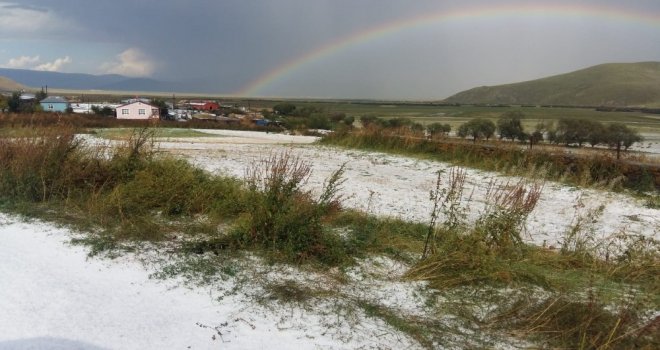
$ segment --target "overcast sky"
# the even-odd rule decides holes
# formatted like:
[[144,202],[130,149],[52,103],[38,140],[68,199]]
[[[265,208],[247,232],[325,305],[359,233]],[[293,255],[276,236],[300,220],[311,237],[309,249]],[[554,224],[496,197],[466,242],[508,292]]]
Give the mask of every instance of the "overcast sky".
[[[209,92],[228,94],[247,92],[255,96],[409,99],[441,99],[467,88],[527,80],[570,71],[605,62],[660,61],[660,0],[513,1],[367,0],[6,0],[0,0],[0,67],[100,74],[109,73],[155,78],[159,80],[194,82]],[[371,29],[387,27],[388,23],[406,22],[424,15],[435,15],[439,20],[408,26],[346,45],[289,68],[284,74],[273,75],[267,83],[255,85],[270,73],[330,44],[344,41]],[[504,11],[493,17],[490,10],[501,6],[532,3],[549,12]],[[467,12],[484,15],[441,21],[442,13]],[[572,13],[569,8],[576,6],[591,10]],[[557,4],[568,5],[564,10],[557,10]]]

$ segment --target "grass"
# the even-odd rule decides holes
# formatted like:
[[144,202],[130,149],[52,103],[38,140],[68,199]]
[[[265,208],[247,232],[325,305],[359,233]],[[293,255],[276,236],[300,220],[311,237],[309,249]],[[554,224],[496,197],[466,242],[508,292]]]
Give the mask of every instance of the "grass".
[[[430,102],[390,102],[368,101],[294,101],[298,108],[313,107],[335,113],[345,113],[358,119],[362,116],[375,116],[387,119],[398,118],[409,118],[416,122],[426,125],[436,122],[451,124],[453,131],[461,124],[475,118],[496,119],[506,112],[518,111],[524,114],[523,124],[527,130],[531,130],[540,122],[550,122],[567,117],[579,119],[587,119],[600,121],[605,123],[622,122],[632,125],[640,131],[653,132],[660,130],[660,120],[657,116],[639,112],[605,112],[597,111],[593,108],[549,107],[525,107],[517,106],[497,107],[470,105],[453,106]],[[264,101],[250,101],[253,108],[269,108],[282,101]]]
[[[215,137],[216,135],[206,133],[194,130],[174,128],[156,128],[153,133],[153,137],[158,138],[177,138],[200,137]],[[136,130],[132,128],[106,128],[104,129],[95,129],[91,132],[96,136],[107,139],[118,140],[125,140],[130,138]]]
[[521,104],[597,106],[644,106],[660,103],[660,62],[643,62],[641,63],[616,63],[602,64],[573,72],[525,82],[488,87],[480,87],[465,91],[448,98],[446,102],[500,104]]
[[415,322],[408,318],[400,316],[396,311],[376,304],[361,300],[357,302],[357,306],[361,308],[365,312],[367,316],[381,319],[392,328],[410,336],[419,342],[422,347],[429,349],[434,349],[433,337],[430,335],[434,332],[430,329],[433,325],[419,321]]
[[350,132],[330,134],[322,139],[320,143],[338,146],[422,157],[485,170],[496,171],[518,176],[542,177],[547,179],[567,182],[575,185],[617,188],[624,187],[643,192],[660,189],[660,167],[655,163],[646,164],[643,160],[630,155],[622,162],[617,161],[611,152],[588,152],[584,154],[568,152],[564,149],[536,147],[530,150],[511,143],[494,141],[474,143],[465,140],[441,138],[430,140],[406,129],[382,129],[375,126]]
[[[429,225],[388,218],[380,218],[341,207],[342,167],[329,178],[321,195],[315,196],[303,187],[311,169],[307,163],[288,154],[275,154],[252,165],[244,180],[212,175],[183,161],[152,151],[153,129],[140,129],[116,149],[102,150],[88,146],[74,136],[78,129],[67,124],[48,128],[20,126],[23,137],[0,138],[0,205],[2,209],[55,221],[89,232],[74,242],[89,245],[91,253],[137,251],[145,243],[168,252],[166,264],[154,278],[178,276],[204,283],[248,273],[233,263],[242,254],[259,256],[267,266],[312,267],[314,273],[342,274],[362,258],[385,255],[410,267],[406,280],[421,280],[440,294],[485,287],[495,290],[514,290],[522,297],[483,318],[466,308],[451,308],[437,300],[429,302],[427,318],[419,318],[373,300],[348,297],[353,305],[429,348],[457,330],[443,328],[443,318],[434,312],[440,307],[478,331],[499,333],[513,331],[520,337],[542,345],[593,348],[657,345],[658,335],[649,331],[656,325],[645,316],[660,309],[660,267],[657,241],[624,233],[617,247],[592,239],[589,224],[597,213],[585,213],[581,221],[577,219],[559,251],[528,245],[521,240],[520,228],[537,202],[541,184],[530,182],[490,184],[489,204],[474,225],[465,222],[465,209],[470,204],[460,168],[440,174],[433,194],[435,219]],[[330,290],[312,288],[287,279],[264,284],[266,299],[299,304],[346,295]],[[476,304],[488,306],[488,301],[472,300]]]
[[[623,249],[596,240],[588,225],[598,213],[590,212],[576,222],[566,236],[561,250],[555,251],[525,244],[520,238],[521,223],[534,208],[540,192],[538,185],[521,183],[515,185],[491,186],[487,207],[472,227],[452,213],[460,213],[460,207],[471,205],[463,199],[461,171],[452,171],[448,177],[448,190],[431,195],[437,202],[444,204],[434,209],[445,212],[445,221],[437,226],[431,225],[426,241],[431,248],[407,273],[408,278],[428,281],[430,286],[439,290],[450,290],[467,286],[497,286],[517,289],[531,287],[544,289],[548,296],[540,299],[531,294],[526,294],[508,310],[495,315],[489,322],[508,330],[517,328],[529,339],[540,340],[554,346],[588,349],[642,347],[653,348],[660,340],[657,334],[641,334],[642,330],[657,327],[654,320],[647,317],[660,307],[660,281],[657,276],[660,266],[660,243],[652,239],[623,235],[618,242],[623,245]],[[619,307],[615,313],[610,310],[613,306]],[[500,324],[509,322],[505,327]]]

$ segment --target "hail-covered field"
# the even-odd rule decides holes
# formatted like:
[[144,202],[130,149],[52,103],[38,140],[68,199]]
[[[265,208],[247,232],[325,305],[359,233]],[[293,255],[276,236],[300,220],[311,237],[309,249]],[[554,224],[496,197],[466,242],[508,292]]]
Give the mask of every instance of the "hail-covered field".
[[[434,317],[425,306],[436,295],[421,283],[400,280],[407,267],[388,258],[371,257],[344,272],[346,277],[340,282],[333,271],[324,274],[262,264],[257,258],[233,262],[239,266],[237,277],[213,279],[202,284],[188,283],[180,276],[166,279],[155,278],[168,264],[168,253],[141,245],[139,253],[127,253],[113,259],[87,257],[87,248],[71,245],[69,240],[81,234],[38,221],[26,222],[15,216],[0,214],[0,349],[342,349],[347,348],[412,349],[421,347],[411,336],[354,305],[383,305],[405,317],[422,318]],[[344,164],[346,180],[342,187],[344,205],[377,215],[427,222],[432,208],[429,193],[435,185],[438,172],[448,172],[449,164],[385,154],[325,147],[312,144],[316,138],[236,131],[204,131],[215,133],[215,137],[164,140],[157,145],[161,150],[180,156],[208,171],[242,177],[248,167],[273,154],[287,152],[309,163],[314,170],[306,186],[318,192],[328,176]],[[526,223],[526,239],[539,245],[558,246],[567,230],[580,218],[590,218],[585,224],[594,235],[604,239],[623,234],[632,234],[660,238],[660,210],[647,208],[643,201],[624,195],[545,182],[540,201]],[[467,170],[465,207],[470,220],[475,220],[483,209],[489,183],[505,186],[522,180],[477,170]],[[447,342],[456,346],[506,347],[515,341],[506,334],[497,336],[478,334],[447,317],[446,323],[456,336]],[[333,292],[311,304],[305,300],[283,303],[277,302],[276,288],[289,282]]]

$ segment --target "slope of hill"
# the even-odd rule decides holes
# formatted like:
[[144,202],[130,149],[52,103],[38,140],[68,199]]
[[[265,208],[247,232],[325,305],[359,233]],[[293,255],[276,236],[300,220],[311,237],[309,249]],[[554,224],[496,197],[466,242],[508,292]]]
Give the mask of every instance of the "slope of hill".
[[10,69],[0,68],[0,75],[8,78],[26,86],[35,87],[47,86],[53,88],[80,90],[114,90],[137,91],[176,91],[180,88],[179,84],[160,81],[147,78],[133,78],[115,74],[101,75],[96,75],[76,73],[68,73],[37,71],[18,69]]
[[641,62],[639,63],[617,63],[603,64],[568,73],[530,81],[496,86],[483,86],[464,91],[445,99],[446,103],[513,104],[559,105],[592,106],[660,106],[660,62]]
[[0,91],[17,91],[25,88],[24,86],[8,78],[1,76],[0,77]]

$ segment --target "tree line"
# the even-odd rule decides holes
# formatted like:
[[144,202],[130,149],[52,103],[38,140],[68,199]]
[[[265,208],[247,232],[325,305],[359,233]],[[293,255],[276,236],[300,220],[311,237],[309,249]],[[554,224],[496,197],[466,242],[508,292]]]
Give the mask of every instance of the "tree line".
[[520,112],[506,112],[496,122],[481,118],[473,119],[458,127],[457,137],[471,137],[475,143],[478,139],[489,139],[494,136],[497,130],[500,139],[508,139],[512,141],[528,142],[530,147],[544,140],[552,144],[562,144],[566,146],[574,146],[581,147],[586,144],[597,146],[605,146],[616,151],[617,159],[620,159],[621,150],[626,150],[634,144],[643,140],[639,133],[622,123],[616,122],[605,124],[599,121],[585,119],[561,118],[557,121],[556,126],[552,123],[540,123],[536,125],[535,130],[530,132],[525,130],[522,124],[524,114]]
[[[543,141],[553,144],[582,147],[587,144],[593,146],[604,146],[616,151],[617,160],[621,158],[621,150],[626,150],[634,144],[643,140],[639,133],[622,123],[617,122],[606,124],[599,121],[586,119],[561,118],[554,122],[537,123],[533,130],[526,130],[522,122],[525,116],[522,112],[513,111],[502,114],[495,122],[489,119],[481,118],[472,119],[460,125],[456,130],[456,136],[463,138],[469,138],[474,142],[481,139],[488,140],[497,137],[501,140],[517,141],[528,144],[530,148]],[[374,126],[384,128],[406,128],[413,132],[425,133],[427,137],[448,136],[451,129],[450,124],[434,123],[424,126],[407,118],[397,118],[385,119],[373,116],[364,116],[359,119],[364,127]]]

